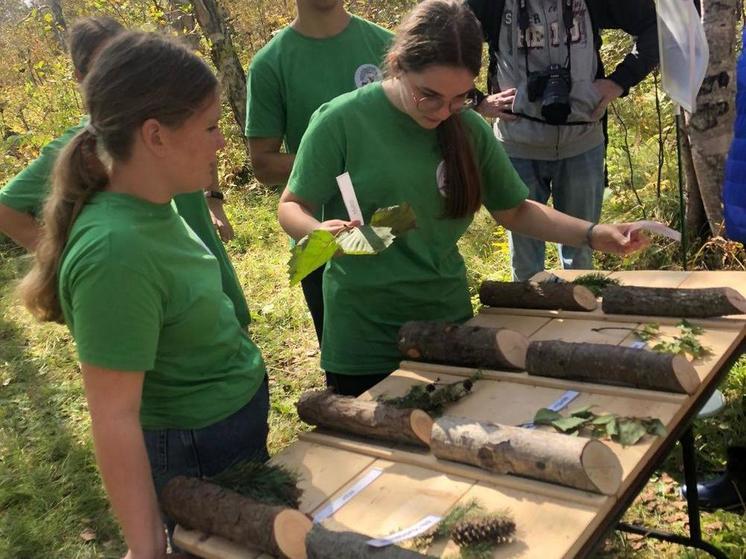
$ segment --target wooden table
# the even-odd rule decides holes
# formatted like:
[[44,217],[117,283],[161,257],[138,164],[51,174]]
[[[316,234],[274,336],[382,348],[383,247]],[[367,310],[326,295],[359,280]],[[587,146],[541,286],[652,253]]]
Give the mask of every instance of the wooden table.
[[[586,557],[616,523],[689,425],[744,348],[746,315],[735,317],[689,321],[706,329],[700,340],[712,353],[692,362],[702,382],[695,394],[687,395],[560,380],[512,372],[485,371],[470,396],[449,407],[447,414],[514,425],[531,420],[536,409],[550,404],[568,389],[580,392],[571,407],[593,404],[599,410],[624,415],[659,417],[669,431],[667,437],[646,437],[638,444],[625,448],[611,441],[605,442],[618,457],[625,473],[617,495],[605,496],[509,475],[497,475],[474,467],[434,458],[429,452],[387,445],[320,430],[299,434],[299,440],[274,457],[272,461],[298,471],[304,493],[299,510],[311,514],[345,491],[375,467],[384,473],[323,523],[327,528],[355,531],[379,538],[411,525],[428,515],[444,515],[454,506],[475,498],[488,510],[510,509],[518,526],[514,542],[497,547],[494,558],[536,557],[540,559]],[[470,323],[477,325],[512,328],[533,340],[554,339],[628,345],[637,340],[629,329],[651,321],[659,322],[662,333],[675,333],[678,319],[577,312],[485,308]],[[620,272],[609,274],[627,285],[692,288],[730,286],[746,294],[746,272],[648,272]],[[399,370],[359,398],[403,395],[414,383],[455,380],[473,375],[474,369],[403,361]],[[178,528],[175,539],[179,547],[209,559],[253,559],[270,557],[257,551],[242,549],[222,539]],[[439,558],[457,551],[453,543],[429,549],[428,553]],[[557,272],[569,280],[577,273]]]

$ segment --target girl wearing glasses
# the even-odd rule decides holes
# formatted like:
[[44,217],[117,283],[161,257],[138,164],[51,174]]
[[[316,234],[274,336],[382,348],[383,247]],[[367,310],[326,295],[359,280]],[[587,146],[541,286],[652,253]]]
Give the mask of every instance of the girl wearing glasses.
[[[642,248],[646,239],[627,232],[627,225],[595,225],[527,200],[527,190],[481,116],[471,110],[470,95],[481,66],[482,30],[469,8],[456,0],[426,0],[413,9],[399,28],[387,57],[386,80],[341,96],[318,109],[299,148],[290,181],[281,198],[278,212],[281,226],[297,240],[319,227],[334,232],[355,225],[349,218],[335,180],[340,173],[349,172],[365,220],[378,208],[409,202],[417,215],[417,228],[397,239],[392,246],[375,257],[338,256],[326,267],[324,283],[325,317],[321,361],[329,383],[341,394],[359,395],[397,368],[401,357],[397,348],[397,330],[407,320],[443,320],[461,322],[472,316],[464,263],[456,245],[483,204],[498,224],[525,235],[575,246],[590,244],[594,249],[623,254]],[[319,222],[312,216],[315,209],[324,204],[327,221]]]

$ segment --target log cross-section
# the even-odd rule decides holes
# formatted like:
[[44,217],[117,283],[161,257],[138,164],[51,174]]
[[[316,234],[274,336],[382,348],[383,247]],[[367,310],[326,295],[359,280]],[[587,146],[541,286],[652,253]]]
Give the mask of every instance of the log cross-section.
[[399,349],[404,356],[413,360],[489,369],[522,369],[524,365],[528,339],[520,333],[507,329],[460,325],[446,322],[430,321],[412,321],[404,324],[399,331]]
[[300,398],[296,406],[300,419],[307,423],[338,431],[394,442],[402,442],[426,447],[431,431],[432,420],[426,412],[418,409],[400,409],[385,403],[359,400],[353,397],[336,395],[328,391],[307,391]]
[[431,446],[432,453],[439,458],[474,465],[493,472],[518,475],[606,495],[613,495],[618,491],[622,477],[622,467],[615,453],[600,441],[577,437],[443,415],[433,423]]
[[651,351],[644,349],[603,344],[583,343],[573,343],[551,340],[553,341],[534,341],[529,344],[526,361],[526,371],[532,375],[574,380],[688,394],[694,393],[700,384],[700,379],[693,365],[680,355]]
[[609,286],[602,290],[602,309],[607,314],[624,314],[689,318],[704,318],[746,313],[746,299],[737,291],[729,287],[707,288],[664,288],[629,286]]
[[272,506],[264,504],[212,483],[196,478],[178,476],[168,482],[161,493],[160,500],[164,512],[182,526],[225,538],[237,544],[256,548],[282,558],[295,559],[306,559],[305,538],[312,524],[309,518],[299,511],[280,506]]
[[598,303],[593,293],[586,287],[569,283],[557,283],[525,281],[521,282],[508,282],[484,281],[480,288],[479,294],[482,304],[493,307],[581,311],[591,311],[597,309]]

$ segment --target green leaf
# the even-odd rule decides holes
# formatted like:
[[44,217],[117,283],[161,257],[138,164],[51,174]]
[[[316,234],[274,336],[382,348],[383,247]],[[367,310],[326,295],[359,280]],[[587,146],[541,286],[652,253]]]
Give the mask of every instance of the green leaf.
[[339,248],[336,240],[332,234],[328,231],[319,229],[314,231],[299,241],[292,250],[292,254],[288,264],[288,270],[291,286],[296,284],[316,269],[322,266],[332,258]]
[[416,227],[416,217],[414,212],[410,205],[406,202],[400,205],[379,209],[374,213],[370,221],[370,225],[374,227],[390,227],[393,235],[397,236],[407,231]]
[[615,440],[624,446],[631,446],[638,442],[647,432],[645,427],[640,420],[634,419],[621,419],[618,423],[618,434]]
[[657,436],[661,436],[662,437],[667,435],[667,431],[660,419],[654,418],[656,419],[650,419],[645,421],[645,425],[647,433]]
[[341,233],[336,240],[338,245],[346,255],[371,255],[380,253],[392,244],[395,238],[390,227],[374,227],[370,225],[364,225]]
[[561,414],[547,408],[542,408],[537,411],[533,420],[533,423],[537,425],[551,425],[553,421],[555,421],[562,418]]
[[605,425],[612,421],[613,421],[617,418],[611,414],[606,414],[604,415],[597,416],[591,421],[591,425]]
[[609,438],[613,440],[617,436],[619,432],[618,421],[616,417],[613,417],[613,420],[606,423],[605,428],[606,434]]
[[592,405],[588,405],[583,407],[575,409],[570,412],[570,416],[575,417],[587,419],[591,418],[594,414],[590,411],[593,406]]
[[577,430],[583,425],[588,422],[588,419],[577,417],[563,417],[556,420],[551,423],[555,428],[564,433],[566,433]]

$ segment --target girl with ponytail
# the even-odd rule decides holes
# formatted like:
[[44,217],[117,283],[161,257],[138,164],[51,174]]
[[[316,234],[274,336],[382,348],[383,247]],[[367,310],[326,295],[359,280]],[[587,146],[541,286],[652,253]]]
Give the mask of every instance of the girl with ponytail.
[[[334,232],[352,225],[334,178],[348,171],[366,221],[376,209],[409,202],[417,216],[417,229],[397,239],[391,247],[374,257],[339,256],[328,263],[324,280],[325,317],[321,358],[329,384],[346,394],[358,395],[396,369],[400,359],[396,341],[399,327],[408,320],[464,321],[472,316],[464,263],[456,245],[481,205],[490,212],[498,224],[522,234],[575,246],[590,244],[596,249],[617,253],[629,253],[645,244],[637,235],[627,236],[628,225],[598,225],[574,218],[527,200],[527,190],[500,146],[495,141],[489,126],[472,108],[472,91],[481,66],[482,34],[479,22],[461,0],[424,0],[402,21],[388,55],[386,80],[341,96],[320,108],[313,117],[296,156],[293,171],[278,210],[281,226],[297,240],[319,227]],[[324,205],[325,223],[312,218],[314,209]]]
[[213,476],[239,460],[266,460],[268,389],[262,356],[239,322],[230,299],[223,292],[220,268],[215,257],[177,214],[171,202],[175,196],[198,191],[211,182],[216,168],[216,153],[225,143],[218,126],[220,102],[217,80],[208,67],[187,49],[155,34],[129,32],[114,38],[95,60],[82,86],[91,121],[69,143],[57,160],[51,194],[44,209],[42,236],[38,246],[35,265],[20,287],[24,303],[40,320],[66,322],[75,339],[91,418],[97,461],[113,508],[121,524],[131,557],[165,557],[166,543],[156,496],[161,488],[174,475]]

